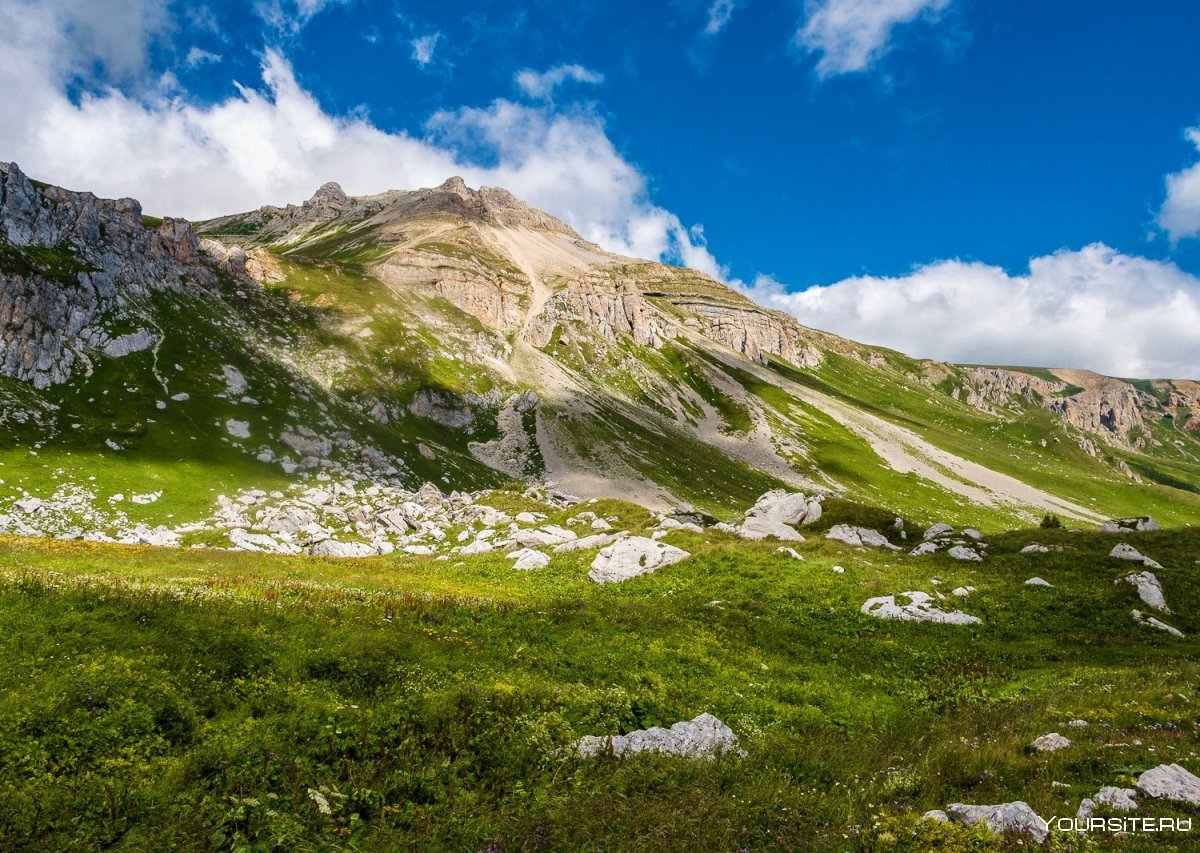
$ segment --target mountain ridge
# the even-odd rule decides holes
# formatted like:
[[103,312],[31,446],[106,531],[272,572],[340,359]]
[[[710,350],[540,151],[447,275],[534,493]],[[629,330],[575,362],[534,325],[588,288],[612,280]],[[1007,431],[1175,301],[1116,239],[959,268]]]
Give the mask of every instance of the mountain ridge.
[[[332,460],[299,455],[283,438],[305,428],[364,475],[431,479],[469,488],[508,478],[547,482],[581,497],[623,495],[664,510],[684,501],[723,514],[778,486],[832,492],[933,518],[960,518],[979,507],[999,525],[1049,512],[1088,522],[1150,510],[1180,524],[1200,511],[1200,386],[1182,379],[1132,383],[1079,370],[951,365],[857,343],[803,325],[694,270],[614,255],[588,242],[567,225],[498,188],[471,189],[458,177],[432,188],[351,197],[329,182],[301,205],[271,206],[196,223],[144,218],[134,200],[105,201],[32,182],[13,164],[0,167],[0,235],[4,239],[2,383],[6,425],[37,413],[61,437],[65,401],[86,387],[93,400],[98,371],[138,393],[147,406],[124,427],[153,436],[172,418],[194,421],[200,409],[220,411],[195,434],[227,470],[257,470],[222,482],[241,488],[279,475],[310,477]],[[182,340],[200,342],[215,335],[222,362],[200,370],[175,360],[180,378],[163,373],[163,356]],[[137,457],[139,441],[113,437],[121,419],[115,415],[73,445]],[[227,393],[225,365],[239,371],[252,391],[240,397]],[[83,314],[62,313],[83,294],[96,294]],[[188,401],[172,399],[184,378],[195,386]],[[364,447],[377,465],[361,466]]]

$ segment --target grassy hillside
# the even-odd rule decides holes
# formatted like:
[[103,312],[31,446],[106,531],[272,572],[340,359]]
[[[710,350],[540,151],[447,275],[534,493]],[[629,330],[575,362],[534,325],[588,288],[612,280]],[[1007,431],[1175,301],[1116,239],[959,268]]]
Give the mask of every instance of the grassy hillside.
[[[0,656],[0,834],[6,849],[483,850],[621,849],[626,850],[990,850],[1005,846],[980,832],[919,821],[920,813],[955,801],[986,803],[1025,799],[1043,816],[1073,814],[1081,798],[1166,761],[1198,771],[1200,532],[1140,534],[1134,544],[1166,567],[1158,573],[1183,641],[1134,623],[1135,590],[1117,579],[1133,569],[1106,556],[1115,537],[1030,530],[995,536],[984,564],[849,549],[809,533],[802,562],[717,532],[669,534],[667,541],[693,552],[692,559],[618,585],[596,587],[584,577],[592,553],[555,555],[549,569],[517,573],[503,555],[481,555],[454,562],[415,557],[345,561],[0,539]],[[665,756],[580,760],[568,750],[575,738],[691,719],[712,712],[735,730],[747,755],[696,763]],[[978,590],[952,604],[984,620],[972,627],[875,621],[858,610],[871,595],[976,586]],[[1184,837],[1098,838],[1100,849],[1187,849]],[[606,501],[589,508],[637,531],[653,519],[634,505]],[[1075,745],[1053,754],[1030,754],[1027,744],[1050,730],[1067,734]],[[1139,815],[1187,815],[1188,810],[1144,800]],[[510,511],[533,506],[513,492],[490,501]],[[1051,850],[1084,849],[1078,838],[1054,834]],[[1047,554],[1017,554],[1031,540],[1063,548]],[[870,512],[832,504],[827,524],[843,514]],[[1034,574],[1055,584],[1051,590],[1022,584]],[[550,522],[563,522],[578,510],[551,510]]]

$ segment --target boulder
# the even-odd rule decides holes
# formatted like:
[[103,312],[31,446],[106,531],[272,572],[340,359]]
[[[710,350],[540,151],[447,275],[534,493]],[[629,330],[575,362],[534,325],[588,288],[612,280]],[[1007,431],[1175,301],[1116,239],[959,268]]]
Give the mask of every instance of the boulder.
[[802,493],[789,493],[781,488],[764,493],[746,513],[744,521],[736,529],[737,534],[743,538],[757,540],[771,536],[786,541],[802,541],[803,537],[793,528],[797,525],[811,524],[821,516],[821,505],[818,499],[808,497]]
[[232,437],[245,439],[250,437],[249,423],[247,421],[230,418],[225,423],[226,430]]
[[1141,774],[1137,782],[1137,791],[1145,796],[1195,804],[1200,804],[1200,779],[1178,764],[1163,764]]
[[1169,613],[1170,611],[1166,603],[1161,584],[1155,575],[1150,570],[1128,575],[1123,579],[1136,587],[1140,599],[1147,605],[1158,611]]
[[[964,625],[980,623],[980,618],[958,611],[944,611],[932,603],[932,597],[923,592],[911,591],[892,596],[883,596],[869,599],[860,609],[863,614],[882,619],[896,619],[906,621],[925,621],[946,624]],[[896,602],[899,597],[905,597],[910,600],[903,605]]]
[[974,805],[955,803],[948,805],[945,811],[952,820],[970,826],[983,823],[996,834],[1011,832],[1027,836],[1041,844],[1048,836],[1048,824],[1023,800],[1008,803],[995,805]]
[[959,545],[955,545],[946,552],[952,558],[963,561],[982,562],[982,556],[975,551],[965,546]]
[[776,553],[781,553],[795,560],[803,561],[804,557],[797,552],[794,548],[783,546],[776,549]]
[[626,534],[622,532],[617,534],[595,534],[555,545],[552,550],[556,553],[563,553],[605,547]]
[[647,573],[687,558],[690,554],[682,549],[643,537],[629,537],[608,545],[597,554],[591,565],[588,577],[596,583],[618,582]]
[[1050,588],[1054,587],[1049,582],[1039,577],[1033,577],[1026,580],[1023,584],[1030,586],[1046,587]]
[[883,547],[893,550],[901,550],[896,546],[892,545],[882,534],[875,530],[843,524],[833,526],[826,534],[826,538],[854,546],[877,547]]
[[925,531],[923,538],[927,541],[949,535],[954,532],[954,528],[950,525],[945,523],[939,523],[932,526]]
[[1151,516],[1136,517],[1110,520],[1101,525],[1100,531],[1106,533],[1139,532],[1151,532],[1159,530],[1157,523]]
[[1165,623],[1154,617],[1145,617],[1140,610],[1134,609],[1130,613],[1136,621],[1167,633],[1178,638],[1184,638],[1185,634],[1179,630]]
[[17,501],[12,505],[19,511],[26,514],[33,514],[42,508],[44,503],[41,498],[33,497],[28,497]]
[[1136,549],[1126,543],[1122,543],[1115,546],[1110,553],[1110,557],[1117,559],[1132,561],[1140,563],[1152,569],[1162,569],[1161,565],[1155,561],[1143,555]]
[[741,753],[737,736],[717,718],[705,712],[690,721],[676,723],[669,728],[655,727],[622,735],[600,736],[584,736],[576,744],[576,750],[581,757],[611,755],[616,756],[645,752],[669,753],[693,759],[710,759],[722,753]]
[[935,553],[940,549],[936,542],[923,542],[909,552],[911,556],[922,556]]
[[1024,554],[1035,553],[1047,553],[1050,549],[1045,546],[1036,543],[1032,543],[1022,548],[1019,553],[1026,553]]
[[533,570],[548,567],[550,560],[549,556],[541,552],[527,548],[523,548],[516,551],[511,552],[508,556],[514,560],[513,568],[520,570]]
[[1069,739],[1056,732],[1041,735],[1032,742],[1031,746],[1035,751],[1042,752],[1048,752],[1060,750],[1068,747],[1072,744]]
[[1100,789],[1091,799],[1098,805],[1102,805],[1117,811],[1133,811],[1138,809],[1137,796],[1137,790],[1128,788],[1122,788],[1111,786],[1107,786]]
[[361,542],[342,542],[332,539],[327,539],[312,546],[311,553],[316,556],[347,558],[353,558],[374,556],[376,552],[372,545]]

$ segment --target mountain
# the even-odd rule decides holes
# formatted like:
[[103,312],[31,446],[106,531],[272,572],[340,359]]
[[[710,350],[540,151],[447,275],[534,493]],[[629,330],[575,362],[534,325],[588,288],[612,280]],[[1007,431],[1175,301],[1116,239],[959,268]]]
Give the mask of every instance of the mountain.
[[924,522],[945,521],[1001,529],[1052,513],[1082,525],[1114,517],[1152,514],[1165,524],[1187,524],[1200,513],[1200,383],[1183,380],[1121,380],[1079,370],[944,364],[838,338],[763,307],[697,271],[613,254],[587,241],[564,223],[497,188],[472,189],[455,177],[438,187],[352,198],[330,182],[300,206],[268,207],[198,223],[145,217],[133,199],[105,200],[32,181],[14,164],[0,164],[0,509],[7,529],[31,530],[14,507],[18,501],[57,499],[85,526],[124,523],[177,527],[209,518],[219,497],[347,477],[413,490],[428,480],[444,491],[489,489],[507,482],[547,483],[551,495],[625,498],[659,510],[685,504],[728,519],[774,487],[832,493]]

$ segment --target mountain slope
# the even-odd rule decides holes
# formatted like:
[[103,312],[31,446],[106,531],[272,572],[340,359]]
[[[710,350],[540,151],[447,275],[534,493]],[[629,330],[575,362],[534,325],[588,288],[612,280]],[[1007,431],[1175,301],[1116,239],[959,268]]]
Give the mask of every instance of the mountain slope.
[[722,517],[749,505],[765,490],[781,486],[837,492],[920,520],[1007,526],[1053,512],[1081,523],[1150,512],[1169,524],[1188,523],[1200,514],[1200,385],[1182,381],[1131,383],[1073,371],[957,366],[912,359],[804,327],[695,271],[613,255],[587,242],[564,224],[496,188],[471,189],[455,178],[436,188],[351,198],[329,183],[301,206],[271,207],[199,223],[143,221],[133,200],[111,202],[36,184],[12,165],[0,167],[2,418],[9,501],[85,482],[103,507],[114,494],[163,491],[161,500],[125,509],[146,522],[203,518],[217,494],[342,474],[415,488],[427,479],[445,488],[482,489],[510,479],[545,480],[578,497],[619,496],[662,509],[686,501]]

